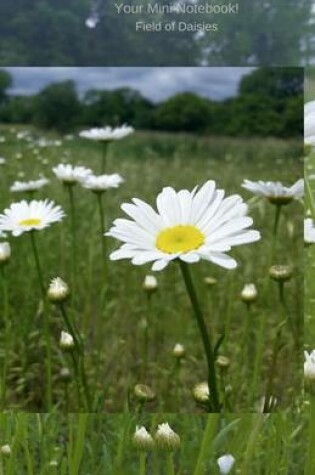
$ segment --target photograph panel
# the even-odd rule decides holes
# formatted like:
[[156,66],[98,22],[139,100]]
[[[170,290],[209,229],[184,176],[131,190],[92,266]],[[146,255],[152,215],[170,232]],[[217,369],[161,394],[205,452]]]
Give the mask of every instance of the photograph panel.
[[302,201],[303,197],[303,69],[293,68],[6,68],[1,71],[0,139],[1,173],[0,215],[1,325],[1,407],[32,412],[226,412],[275,412],[299,409],[302,403],[303,273]]

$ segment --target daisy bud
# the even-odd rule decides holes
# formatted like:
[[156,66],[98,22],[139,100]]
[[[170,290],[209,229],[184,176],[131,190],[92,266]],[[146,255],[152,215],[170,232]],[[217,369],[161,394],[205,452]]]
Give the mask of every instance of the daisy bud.
[[202,383],[197,383],[193,388],[192,392],[193,396],[197,403],[199,403],[203,404],[208,403],[210,394],[209,389],[208,383],[206,382],[200,382]]
[[205,277],[204,279],[204,283],[209,287],[210,287],[214,286],[217,282],[217,279],[216,279],[212,277]]
[[57,467],[58,465],[58,464],[57,460],[52,460],[49,462],[49,466],[52,467]]
[[151,402],[156,398],[156,394],[155,393],[149,386],[142,384],[136,384],[134,388],[134,394],[136,398],[137,399],[141,402]]
[[11,449],[10,445],[6,444],[0,447],[0,452],[3,456],[7,456],[7,457],[11,455]]
[[69,382],[71,379],[71,374],[70,370],[66,367],[62,368],[61,369],[59,375],[61,380],[64,382]]
[[247,304],[249,304],[255,301],[257,297],[257,290],[255,284],[246,284],[243,289],[241,293],[241,300]]
[[178,359],[182,359],[185,355],[186,351],[184,346],[182,344],[178,343],[174,346],[172,353],[174,357]]
[[152,293],[156,291],[158,287],[158,283],[156,277],[152,275],[147,275],[144,280],[143,287],[144,290],[149,293]]
[[70,349],[74,347],[74,340],[71,334],[63,331],[61,332],[60,343],[60,347],[65,350],[66,350]]
[[48,291],[48,299],[53,303],[60,303],[64,301],[68,298],[69,294],[69,289],[67,284],[59,277],[57,277],[51,281]]
[[315,350],[309,353],[306,350],[304,353],[305,360],[304,363],[304,376],[306,380],[311,381],[315,381]]
[[216,362],[219,367],[223,370],[227,369],[230,365],[230,359],[228,357],[221,355],[217,358]]
[[282,282],[283,283],[291,279],[291,278],[293,274],[292,267],[288,265],[273,265],[269,270],[269,274],[272,279],[278,282]]
[[232,469],[235,462],[235,458],[230,454],[227,454],[222,456],[217,459],[218,467],[219,465],[220,474],[225,475],[227,475]]
[[158,446],[161,450],[174,451],[179,448],[180,444],[180,438],[172,429],[169,425],[168,423],[163,423],[158,426],[158,427],[157,431],[155,435],[155,440]]
[[133,442],[135,446],[138,450],[146,452],[151,450],[152,449],[154,445],[154,441],[152,437],[149,433],[144,426],[140,427],[137,426],[133,438]]
[[9,260],[11,256],[11,251],[10,244],[7,242],[3,242],[1,243],[0,244],[0,266],[5,265]]

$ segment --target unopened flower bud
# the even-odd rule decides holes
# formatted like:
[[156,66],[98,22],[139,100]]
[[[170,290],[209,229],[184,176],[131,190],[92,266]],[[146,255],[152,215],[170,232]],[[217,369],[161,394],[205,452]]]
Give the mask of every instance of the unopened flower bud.
[[217,283],[217,279],[216,279],[212,277],[209,276],[204,278],[204,282],[207,286],[211,287],[215,285]]
[[155,440],[158,446],[161,450],[174,451],[179,448],[180,444],[180,438],[173,430],[169,425],[168,423],[163,423],[158,426],[158,427],[157,431],[155,435]]
[[71,379],[71,373],[69,369],[70,368],[65,367],[63,368],[61,368],[59,375],[61,380],[65,382],[69,382]]
[[64,301],[68,298],[69,294],[69,289],[67,284],[59,277],[57,277],[51,281],[48,291],[48,298],[51,302],[56,303],[60,303]]
[[202,383],[197,383],[193,388],[192,392],[193,396],[196,401],[197,402],[203,404],[208,403],[210,394],[209,389],[208,383],[206,382],[200,382]]
[[144,426],[140,427],[137,426],[133,438],[133,442],[135,446],[138,450],[146,452],[146,451],[150,451],[153,447],[154,445],[154,441],[152,437],[149,432],[148,432]]
[[293,272],[292,267],[288,265],[273,265],[269,270],[269,274],[272,279],[278,282],[285,282],[291,279]]
[[144,280],[143,287],[144,290],[149,293],[152,293],[156,291],[158,287],[158,283],[156,277],[152,275],[147,275]]
[[306,350],[304,353],[305,360],[304,363],[304,376],[306,380],[311,381],[315,381],[315,350],[309,353]]
[[156,395],[154,391],[148,386],[143,384],[136,384],[134,388],[134,394],[137,399],[141,402],[151,402],[155,399]]
[[225,475],[227,475],[232,469],[235,462],[235,458],[230,454],[227,454],[222,456],[217,459],[218,467],[219,465],[220,474]]
[[63,331],[61,332],[60,343],[60,347],[65,350],[70,349],[74,347],[74,340],[71,334]]
[[182,344],[178,343],[174,345],[173,352],[172,352],[174,357],[178,359],[182,359],[185,355],[186,351],[184,346]]
[[217,358],[216,362],[219,367],[223,370],[227,369],[230,365],[230,359],[228,357],[221,355]]
[[257,299],[257,290],[255,284],[246,284],[243,289],[241,293],[241,300],[247,304],[249,304],[253,302]]
[[4,265],[10,260],[11,254],[11,248],[9,243],[7,242],[3,242],[1,243],[0,244],[0,266]]
[[4,456],[8,456],[7,457],[11,455],[11,448],[9,444],[4,444],[6,445],[2,445],[0,449],[0,453]]

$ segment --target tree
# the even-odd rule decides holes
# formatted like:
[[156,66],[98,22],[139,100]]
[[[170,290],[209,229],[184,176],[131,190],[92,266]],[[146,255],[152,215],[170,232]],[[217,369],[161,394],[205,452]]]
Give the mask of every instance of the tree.
[[67,81],[50,85],[45,88],[36,96],[34,104],[34,123],[39,126],[45,128],[50,128],[65,132],[72,128],[80,122],[81,107],[73,81]]
[[202,132],[209,126],[210,112],[209,104],[207,100],[192,93],[189,92],[177,94],[159,105],[154,115],[154,124],[155,128],[162,130],[197,132],[195,131]]
[[88,124],[101,126],[105,124],[112,125],[116,125],[124,123],[128,123],[137,128],[149,128],[151,119],[151,112],[154,106],[151,102],[143,97],[139,92],[129,88],[122,88],[112,91],[91,90],[84,96],[84,122]]
[[7,96],[7,90],[12,84],[12,78],[10,74],[6,71],[2,70],[0,70],[0,105],[6,100]]

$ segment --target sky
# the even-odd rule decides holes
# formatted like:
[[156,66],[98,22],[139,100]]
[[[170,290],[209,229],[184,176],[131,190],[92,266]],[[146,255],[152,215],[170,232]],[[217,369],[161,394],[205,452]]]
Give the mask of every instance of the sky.
[[116,89],[122,87],[129,87],[140,91],[143,96],[154,102],[160,102],[177,93],[189,91],[216,100],[221,100],[236,95],[240,79],[245,75],[250,73],[254,68],[223,67],[203,68],[142,68],[88,67],[84,68],[68,67],[11,67],[6,69],[13,76],[13,86],[9,92],[14,95],[30,95],[36,93],[44,87],[53,82],[58,82],[73,79],[81,96],[89,89]]

